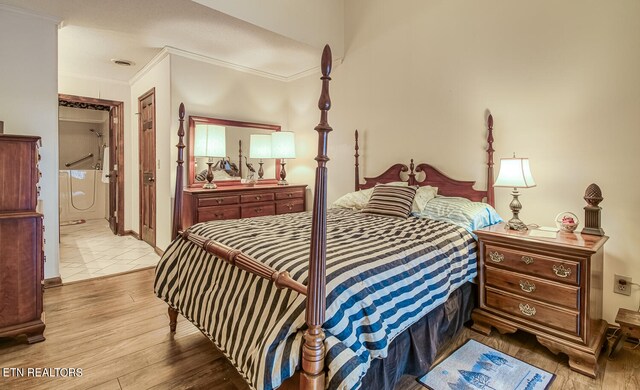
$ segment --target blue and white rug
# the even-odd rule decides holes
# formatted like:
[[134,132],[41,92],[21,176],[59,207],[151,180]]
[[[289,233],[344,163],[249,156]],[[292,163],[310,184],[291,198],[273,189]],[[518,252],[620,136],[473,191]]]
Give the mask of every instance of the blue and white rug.
[[555,375],[498,351],[474,340],[470,339],[439,364],[432,368],[430,372],[419,378],[418,382],[433,390],[473,390],[477,389],[490,390],[543,390],[548,388],[554,379]]

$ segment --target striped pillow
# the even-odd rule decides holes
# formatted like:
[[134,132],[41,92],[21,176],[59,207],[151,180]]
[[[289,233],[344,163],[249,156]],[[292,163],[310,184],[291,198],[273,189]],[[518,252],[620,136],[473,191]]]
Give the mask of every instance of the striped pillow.
[[411,210],[417,188],[412,186],[405,187],[392,185],[383,185],[379,184],[374,187],[374,191],[366,206],[362,211],[364,213],[395,217],[400,218],[407,218]]

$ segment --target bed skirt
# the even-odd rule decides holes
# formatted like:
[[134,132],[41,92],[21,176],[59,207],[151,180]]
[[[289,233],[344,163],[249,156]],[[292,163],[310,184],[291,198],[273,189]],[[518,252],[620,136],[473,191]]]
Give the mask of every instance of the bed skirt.
[[475,306],[477,291],[477,286],[469,281],[452,293],[447,301],[434,309],[417,322],[397,336],[389,346],[388,355],[385,359],[374,359],[367,373],[362,380],[361,390],[375,389],[394,390],[396,384],[404,374],[419,376],[427,372],[434,361],[440,348],[450,342],[462,327],[464,323],[470,320],[472,310]]

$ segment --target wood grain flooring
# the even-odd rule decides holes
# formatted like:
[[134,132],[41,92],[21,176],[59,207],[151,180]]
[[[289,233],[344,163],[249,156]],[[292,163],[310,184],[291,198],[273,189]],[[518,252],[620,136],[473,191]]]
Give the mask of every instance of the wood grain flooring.
[[[145,270],[96,281],[89,281],[45,290],[46,341],[29,346],[10,340],[0,340],[0,389],[100,389],[104,390],[139,389],[183,389],[244,390],[248,389],[242,378],[228,362],[195,327],[180,317],[176,335],[169,334],[166,304],[155,297],[152,290],[153,270]],[[606,390],[613,389],[640,389],[640,350],[622,349],[614,361],[607,361],[605,353],[600,360],[601,370],[595,380],[573,372],[568,367],[565,355],[555,356],[526,334],[500,335],[494,331],[489,338],[465,328],[440,356],[445,356],[468,339],[472,338],[553,373],[558,376],[550,388],[567,390],[580,389]],[[29,368],[82,368],[82,376],[73,378],[47,377],[36,378],[2,377],[2,368]],[[412,377],[405,376],[396,390],[407,389],[424,390]]]

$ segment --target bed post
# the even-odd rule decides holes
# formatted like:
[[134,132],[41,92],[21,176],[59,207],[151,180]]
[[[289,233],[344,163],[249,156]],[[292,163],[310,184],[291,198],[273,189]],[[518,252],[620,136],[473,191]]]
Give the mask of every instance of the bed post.
[[185,134],[184,127],[184,120],[185,112],[184,105],[182,102],[179,107],[179,126],[178,133],[179,141],[176,146],[178,149],[178,154],[176,172],[176,180],[174,202],[172,233],[172,239],[177,237],[178,233],[181,229],[182,221],[183,187],[184,178],[183,180],[184,148],[185,148],[184,139]]
[[328,133],[333,130],[328,123],[327,114],[331,104],[329,93],[329,86],[332,58],[330,46],[326,45],[323,50],[321,64],[322,78],[322,90],[318,105],[321,112],[320,123],[314,128],[318,133],[318,150],[315,186],[310,251],[306,309],[306,323],[308,328],[304,333],[304,341],[302,349],[302,372],[300,376],[300,389],[309,390],[325,390],[325,351],[324,342],[325,336],[322,327],[325,320],[326,298],[326,237],[327,183],[327,147]]
[[355,161],[355,191],[358,191],[360,187],[359,172],[359,155],[358,150],[359,152],[358,137],[358,131],[356,128],[355,133],[355,155],[354,153]]
[[493,184],[494,180],[493,165],[494,167],[493,156],[494,151],[493,146],[494,139],[493,136],[493,118],[491,114],[489,114],[487,122],[488,127],[488,131],[487,142],[488,143],[487,154],[488,161],[487,162],[488,169],[487,178],[487,203],[494,207],[495,207],[494,188]]

